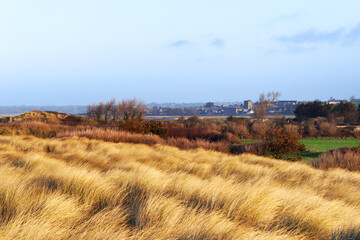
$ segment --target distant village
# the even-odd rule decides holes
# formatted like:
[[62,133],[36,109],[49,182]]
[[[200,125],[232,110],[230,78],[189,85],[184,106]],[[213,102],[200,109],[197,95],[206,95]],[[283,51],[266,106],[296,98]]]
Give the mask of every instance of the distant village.
[[[260,103],[249,100],[245,100],[244,102],[220,102],[212,103],[214,102],[200,103],[162,103],[164,104],[151,103],[147,104],[146,115],[150,117],[163,116],[251,116],[254,112],[254,107]],[[49,111],[77,115],[86,115],[87,110],[87,106],[82,105],[78,106],[0,106],[0,116],[15,116],[32,110]],[[298,105],[302,103],[302,101],[292,100],[282,100],[273,102],[272,106],[267,109],[267,115],[280,115],[289,116],[294,115],[294,111]],[[327,101],[322,101],[324,103],[337,105],[341,102],[352,102],[358,105],[360,104],[360,100],[353,97],[348,100],[343,99],[339,100],[331,98]]]
[[[208,102],[201,106],[187,106],[183,107],[161,106],[162,105],[152,107],[147,109],[146,115],[149,116],[216,116],[251,116],[254,112],[254,107],[260,103],[249,100],[245,100],[243,103],[229,104],[216,104],[212,102]],[[294,115],[294,111],[298,105],[302,103],[301,101],[293,100],[283,100],[279,101],[275,101],[270,108],[267,109],[267,115],[282,115],[287,116]],[[338,100],[332,98],[322,103],[327,104],[333,104],[335,105],[341,102],[349,102],[349,100]],[[360,104],[360,99],[352,98],[350,101],[356,104]]]

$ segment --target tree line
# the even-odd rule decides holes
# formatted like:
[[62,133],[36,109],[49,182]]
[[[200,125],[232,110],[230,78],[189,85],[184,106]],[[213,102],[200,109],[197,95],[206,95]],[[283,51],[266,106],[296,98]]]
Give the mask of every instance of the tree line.
[[134,120],[139,121],[143,120],[145,113],[146,107],[145,103],[141,100],[135,99],[137,98],[123,100],[119,102],[114,98],[109,101],[90,104],[87,109],[87,116],[92,119],[99,121],[103,121],[106,123],[112,123],[121,120],[127,121],[128,120]]
[[345,123],[354,123],[360,120],[360,104],[357,110],[355,103],[349,102],[341,102],[335,105],[331,104],[324,104],[320,101],[316,100],[316,101],[304,103],[300,104],[294,111],[297,121],[304,121],[311,118],[324,117],[331,121],[339,120]]

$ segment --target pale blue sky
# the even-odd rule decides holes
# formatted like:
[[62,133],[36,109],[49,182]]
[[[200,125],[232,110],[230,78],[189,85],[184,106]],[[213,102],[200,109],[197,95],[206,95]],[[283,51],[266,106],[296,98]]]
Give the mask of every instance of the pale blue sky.
[[258,98],[259,93],[275,90],[281,91],[283,99],[313,100],[317,98],[325,100],[331,97],[348,99],[352,94],[360,98],[360,0],[333,1],[317,0],[290,1],[282,0],[265,1],[213,0],[134,0],[130,1],[112,0],[53,0],[0,0],[0,105],[51,105],[86,104],[115,97],[119,99],[137,97],[149,102],[177,102],[240,101]]

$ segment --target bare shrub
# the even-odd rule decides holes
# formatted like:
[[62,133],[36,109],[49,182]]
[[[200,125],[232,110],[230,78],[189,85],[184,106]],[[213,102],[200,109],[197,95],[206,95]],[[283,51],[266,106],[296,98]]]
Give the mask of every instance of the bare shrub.
[[303,126],[302,133],[303,131],[303,136],[308,137],[314,137],[318,135],[318,131],[314,123],[314,120],[312,119],[310,119],[305,122],[304,121],[302,128]]
[[241,142],[240,141],[239,137],[238,137],[235,135],[231,133],[227,133],[225,134],[226,140],[226,141],[232,144],[236,144]]
[[264,122],[256,121],[251,125],[251,129],[254,135],[253,137],[258,138],[264,139],[266,136],[268,129],[269,131],[269,126]]
[[121,119],[126,121],[129,120],[135,120],[139,121],[143,119],[146,108],[146,106],[144,102],[135,98],[131,99],[123,100],[116,104],[116,99],[114,98],[105,103],[101,102],[97,104],[92,104],[88,106],[87,113],[87,117],[98,120],[104,120],[105,123],[109,123],[110,119],[113,122]]
[[143,119],[146,108],[146,106],[144,102],[135,98],[127,100],[123,100],[119,103],[118,104],[116,109],[117,113],[118,114],[120,119],[127,120],[141,120]]
[[113,120],[117,118],[115,117],[111,116],[115,113],[114,108],[116,100],[115,98],[114,98],[109,101],[107,101],[104,105],[104,119],[105,123],[108,123],[111,118],[112,118]]
[[96,113],[95,115],[96,109],[96,104],[92,104],[88,105],[87,109],[87,113],[86,113],[88,117],[92,119],[96,119]]
[[328,122],[322,122],[319,124],[319,128],[320,134],[322,137],[333,137],[337,135],[337,129],[336,125],[332,124]]
[[190,142],[194,145],[193,146],[192,148],[202,148],[206,150],[210,150],[227,153],[229,152],[229,145],[225,142],[210,142],[205,140],[199,139]]
[[64,137],[74,137],[72,136],[85,137],[91,139],[95,139],[107,141],[112,142],[120,142],[133,143],[151,145],[164,142],[161,138],[155,135],[130,133],[125,131],[119,131],[108,129],[106,130],[98,128],[91,128],[89,129],[78,129],[57,134],[57,137],[61,138]]
[[5,134],[3,135],[30,135],[42,138],[51,138],[56,136],[57,132],[66,131],[64,130],[69,129],[69,127],[64,125],[54,124],[50,124],[45,122],[37,121],[22,121],[24,122],[19,122],[7,124],[4,125],[5,129],[8,134],[3,133]]
[[223,127],[223,132],[228,132],[233,134],[237,136],[242,139],[245,139],[250,137],[249,131],[247,127],[243,124],[235,122],[230,121],[228,122]]
[[173,146],[185,150],[200,148],[222,152],[227,153],[229,152],[229,145],[225,142],[210,142],[206,140],[201,139],[189,140],[185,138],[174,138],[164,139],[156,135],[150,134],[141,134],[115,130],[113,129],[89,128],[79,128],[69,131],[65,131],[57,134],[56,137],[60,138],[77,136],[78,137],[85,137],[91,139],[103,140],[110,142],[119,142],[152,145],[159,144]]
[[287,124],[289,125],[285,125],[285,128],[293,132],[298,132],[299,134],[299,126],[297,125],[291,124]]
[[100,102],[100,103],[96,105],[95,112],[95,119],[97,120],[99,120],[103,119],[105,108],[105,106],[103,102]]
[[344,147],[346,148],[342,148],[331,150],[320,155],[319,159],[314,161],[310,163],[313,167],[323,169],[337,168],[341,168],[346,169],[350,171],[360,171],[360,147],[352,148]]
[[360,138],[360,126],[358,126],[354,128],[353,133],[356,138]]
[[250,136],[249,130],[248,130],[247,126],[246,126],[242,124],[238,125],[237,125],[235,129],[235,136],[236,134],[239,138],[244,139],[249,138]]
[[266,154],[267,148],[266,143],[264,142],[251,142],[253,143],[249,143],[238,145],[234,145],[230,147],[230,153],[235,154],[241,154],[246,153],[258,155],[262,156]]
[[170,138],[167,140],[167,144],[171,146],[175,146],[179,148],[184,150],[191,149],[192,145],[190,140],[186,138]]

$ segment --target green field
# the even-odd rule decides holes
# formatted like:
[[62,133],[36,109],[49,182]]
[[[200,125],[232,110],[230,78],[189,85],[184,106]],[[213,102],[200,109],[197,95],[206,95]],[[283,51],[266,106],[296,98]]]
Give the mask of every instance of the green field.
[[[322,153],[332,149],[340,148],[345,147],[355,147],[360,146],[360,138],[354,139],[329,139],[323,138],[325,139],[301,139],[300,142],[304,144],[305,144],[307,151],[302,152],[301,155],[302,157],[305,162],[318,158],[318,156]],[[248,143],[262,141],[261,139],[245,139],[247,140],[242,140],[243,143]]]
[[312,160],[317,158],[320,154],[329,150],[338,148],[347,147],[355,147],[360,146],[360,139],[358,138],[356,139],[301,139],[300,142],[304,144],[305,144],[307,151],[303,152],[302,153],[303,160],[306,161]]

